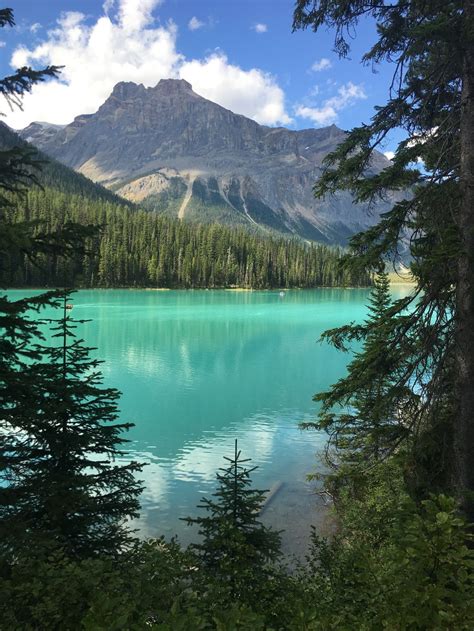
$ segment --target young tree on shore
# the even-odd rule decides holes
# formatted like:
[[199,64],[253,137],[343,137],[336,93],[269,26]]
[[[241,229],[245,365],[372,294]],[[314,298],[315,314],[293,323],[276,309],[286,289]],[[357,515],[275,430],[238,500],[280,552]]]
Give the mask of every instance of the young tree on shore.
[[266,492],[252,488],[250,475],[257,467],[248,469],[245,465],[250,460],[242,458],[235,440],[235,452],[233,458],[225,457],[229,465],[217,471],[218,487],[212,498],[204,498],[198,508],[206,509],[206,515],[184,520],[189,524],[198,524],[202,542],[192,545],[191,549],[196,553],[202,568],[205,573],[203,587],[206,591],[211,583],[215,586],[214,594],[218,593],[224,603],[230,599],[249,604],[256,604],[263,597],[260,591],[268,588],[269,565],[279,558],[281,542],[279,533],[264,526],[259,519],[259,512],[264,502]]
[[400,348],[387,346],[387,339],[390,334],[390,327],[387,323],[387,313],[392,305],[388,274],[382,270],[375,278],[369,301],[368,317],[364,323],[326,331],[322,338],[341,350],[348,350],[347,344],[349,340],[362,342],[362,348],[356,352],[348,367],[348,373],[328,390],[315,396],[315,400],[323,404],[317,423],[305,423],[302,427],[324,430],[329,434],[327,454],[335,454],[337,463],[364,469],[380,461],[392,453],[394,446],[404,440],[409,430],[400,416],[399,409],[394,406],[394,400],[404,401],[404,410],[418,406],[418,396],[410,388],[400,389],[397,365]]

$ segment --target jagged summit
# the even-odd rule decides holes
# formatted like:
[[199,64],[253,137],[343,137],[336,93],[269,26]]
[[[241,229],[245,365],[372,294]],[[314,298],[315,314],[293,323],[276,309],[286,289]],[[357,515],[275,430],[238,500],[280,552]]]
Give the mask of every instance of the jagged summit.
[[137,84],[133,82],[129,81],[116,83],[109,98],[114,98],[125,99],[136,96],[139,93],[145,91],[145,87],[141,84]]
[[115,85],[109,98],[116,98],[123,99],[134,98],[144,94],[149,91],[164,94],[183,94],[187,92],[195,94],[190,83],[183,79],[162,79],[153,87],[145,88],[143,84],[138,84],[131,81],[126,81],[120,82]]
[[[128,198],[160,212],[196,220],[256,225],[331,243],[344,243],[351,234],[372,224],[377,217],[368,215],[364,206],[354,205],[348,193],[342,193],[329,200],[315,200],[312,191],[313,184],[320,174],[323,158],[344,139],[344,132],[334,125],[319,129],[292,130],[265,126],[210,101],[194,92],[190,83],[182,79],[162,79],[152,88],[131,82],[119,82],[95,114],[79,116],[70,125],[56,128],[33,124],[21,132],[22,136],[50,155]],[[378,171],[389,163],[380,153],[372,166]],[[389,206],[381,204],[380,211]]]
[[154,89],[157,90],[173,91],[174,92],[186,90],[193,91],[192,85],[187,81],[183,79],[161,79],[157,84]]

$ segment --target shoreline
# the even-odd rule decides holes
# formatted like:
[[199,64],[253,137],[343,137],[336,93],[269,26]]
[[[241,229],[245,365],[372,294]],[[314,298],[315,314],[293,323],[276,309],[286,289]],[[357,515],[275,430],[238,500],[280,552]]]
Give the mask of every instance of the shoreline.
[[[113,291],[118,290],[141,291],[218,291],[241,292],[276,291],[290,292],[291,291],[311,291],[321,289],[356,290],[363,289],[371,289],[371,285],[363,286],[342,286],[337,285],[331,286],[325,286],[322,285],[313,287],[276,287],[258,288],[236,287],[197,287],[193,288],[179,287],[149,287],[145,286],[141,287],[120,286],[112,287],[85,287],[71,288],[67,290],[72,292],[85,291]],[[57,288],[30,286],[22,286],[18,287],[9,287],[3,291],[42,291],[46,292],[51,291],[62,291],[64,288]],[[404,284],[411,285],[414,283],[394,283],[399,285]]]

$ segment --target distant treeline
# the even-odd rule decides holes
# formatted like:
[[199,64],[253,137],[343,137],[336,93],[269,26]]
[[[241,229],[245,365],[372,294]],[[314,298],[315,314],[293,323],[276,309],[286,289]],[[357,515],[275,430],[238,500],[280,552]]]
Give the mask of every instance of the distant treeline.
[[94,196],[92,186],[85,196],[83,191],[71,192],[47,186],[43,189],[31,189],[15,209],[11,209],[14,221],[36,222],[36,232],[53,231],[68,221],[102,226],[97,235],[88,240],[86,255],[77,256],[73,261],[52,257],[40,257],[34,262],[24,259],[13,261],[7,278],[2,279],[8,286],[53,286],[73,283],[85,287],[128,287],[212,288],[237,286],[249,288],[343,286],[365,286],[371,283],[369,276],[341,269],[340,260],[342,253],[340,249],[283,238],[253,234],[245,229],[183,222],[119,203],[112,197]]

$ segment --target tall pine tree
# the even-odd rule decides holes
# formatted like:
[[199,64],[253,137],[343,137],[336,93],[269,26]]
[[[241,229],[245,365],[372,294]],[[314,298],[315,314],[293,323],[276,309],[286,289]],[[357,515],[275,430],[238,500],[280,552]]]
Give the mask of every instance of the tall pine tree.
[[[470,0],[420,2],[408,0],[390,2],[315,0],[297,0],[293,28],[312,28],[315,32],[328,25],[335,30],[334,48],[342,58],[350,52],[350,40],[360,20],[374,19],[377,30],[376,41],[363,57],[365,64],[393,63],[394,73],[387,102],[376,109],[371,121],[348,132],[346,139],[326,160],[326,171],[316,185],[317,195],[324,196],[342,188],[350,190],[357,201],[371,202],[392,190],[399,191],[399,199],[374,227],[352,239],[352,256],[349,263],[352,269],[378,270],[381,260],[397,259],[400,246],[409,241],[411,271],[417,285],[412,295],[395,303],[385,314],[386,341],[380,352],[392,354],[395,382],[391,388],[392,408],[400,410],[407,428],[405,444],[416,450],[421,437],[436,453],[432,459],[441,485],[457,495],[469,519],[474,522],[474,288],[474,204],[472,200],[474,185],[474,91],[474,3]],[[370,174],[370,167],[374,150],[381,148],[394,130],[405,132],[392,161],[380,174]],[[407,388],[419,394],[417,406],[404,406]],[[396,449],[400,437],[394,434],[391,448]]]
[[[115,423],[117,391],[101,388],[96,361],[89,358],[89,351],[80,340],[71,340],[72,326],[66,313],[59,323],[60,348],[49,345],[40,325],[39,314],[43,308],[64,305],[67,295],[56,290],[29,298],[13,299],[4,291],[0,296],[0,549],[5,572],[10,562],[32,549],[60,547],[67,553],[78,556],[89,556],[104,552],[115,554],[130,541],[130,534],[123,522],[138,511],[137,497],[140,488],[133,474],[140,468],[135,464],[120,466],[112,461],[120,455],[121,431],[129,426]],[[12,278],[16,267],[26,258],[35,265],[43,259],[81,255],[85,239],[93,235],[95,229],[66,222],[54,230],[42,229],[38,222],[12,221],[12,207],[23,201],[29,188],[38,182],[39,161],[35,151],[20,145],[0,152],[0,278]],[[37,83],[58,74],[58,66],[36,71],[25,67],[0,81],[0,92],[12,107],[20,106],[23,95]],[[0,26],[15,25],[11,9],[0,10]]]
[[90,350],[76,334],[76,330],[85,321],[71,319],[70,293],[64,293],[57,306],[64,311],[60,319],[49,322],[52,327],[51,341],[33,344],[38,359],[24,366],[18,377],[19,384],[28,384],[24,397],[16,400],[7,421],[2,423],[8,446],[4,453],[4,462],[8,464],[9,485],[3,490],[2,515],[2,542],[5,552],[18,554],[29,546],[60,549],[69,556],[81,558],[102,554],[116,556],[134,541],[125,520],[137,515],[139,507],[138,498],[141,488],[134,475],[142,468],[136,463],[120,464],[117,459],[126,455],[120,451],[125,441],[121,434],[131,425],[116,422],[118,390],[101,387],[101,377],[98,368],[100,362],[90,357]]
[[390,328],[387,324],[387,315],[392,307],[388,274],[384,270],[376,275],[369,300],[368,317],[362,325],[352,324],[342,328],[326,331],[322,338],[341,350],[350,350],[349,342],[362,342],[362,347],[357,351],[348,366],[348,373],[328,390],[315,396],[315,400],[323,404],[317,423],[304,423],[305,428],[324,429],[330,436],[326,453],[335,456],[334,465],[349,465],[363,469],[369,467],[390,455],[398,444],[405,439],[410,430],[394,401],[403,402],[404,414],[411,407],[416,409],[419,397],[411,388],[400,386],[397,368],[399,347],[387,344],[390,334]]

